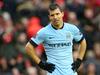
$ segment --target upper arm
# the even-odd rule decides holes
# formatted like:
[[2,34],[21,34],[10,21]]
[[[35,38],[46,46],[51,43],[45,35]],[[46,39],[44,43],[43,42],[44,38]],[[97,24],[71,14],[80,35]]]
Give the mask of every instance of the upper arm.
[[31,49],[36,48],[29,42],[28,42],[25,47],[26,51],[30,50]]
[[84,38],[83,33],[75,26],[74,25],[72,29],[73,37],[73,38],[76,42],[80,43]]
[[81,42],[80,44],[84,44],[84,46],[88,45],[86,43],[86,39],[84,38]]
[[39,44],[44,42],[44,37],[45,39],[44,34],[44,32],[43,31],[39,31],[36,36],[37,37],[32,37],[29,42],[33,45],[35,46],[39,45]]
[[26,45],[25,49],[28,50],[34,49],[36,47],[41,43],[44,41],[43,31],[38,31],[36,37],[32,37],[28,42]]

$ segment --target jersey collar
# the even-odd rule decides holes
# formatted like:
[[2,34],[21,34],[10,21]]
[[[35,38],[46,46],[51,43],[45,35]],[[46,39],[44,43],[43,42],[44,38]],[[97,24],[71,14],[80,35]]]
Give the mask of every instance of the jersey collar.
[[[52,28],[54,28],[55,30],[59,30],[56,28],[52,25],[51,24]],[[63,25],[61,28],[58,29],[63,29],[64,26],[64,22]]]

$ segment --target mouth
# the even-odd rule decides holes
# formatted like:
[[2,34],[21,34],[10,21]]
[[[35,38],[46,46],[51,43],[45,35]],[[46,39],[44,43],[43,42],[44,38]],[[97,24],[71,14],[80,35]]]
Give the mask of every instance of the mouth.
[[58,20],[54,20],[55,23],[56,21],[56,23],[60,21]]

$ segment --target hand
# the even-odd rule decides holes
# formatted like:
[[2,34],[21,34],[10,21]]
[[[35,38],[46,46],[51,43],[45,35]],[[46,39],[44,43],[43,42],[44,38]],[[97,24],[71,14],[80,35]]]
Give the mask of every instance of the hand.
[[51,73],[55,70],[55,65],[51,63],[47,62],[45,62],[41,61],[38,65],[39,65],[39,67],[45,70],[46,70]]
[[82,62],[82,60],[78,58],[76,61],[71,64],[72,66],[72,70],[76,72],[80,66]]

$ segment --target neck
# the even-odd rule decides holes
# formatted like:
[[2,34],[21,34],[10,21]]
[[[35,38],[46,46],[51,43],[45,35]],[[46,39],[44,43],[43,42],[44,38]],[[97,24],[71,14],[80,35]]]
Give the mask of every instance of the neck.
[[54,25],[56,24],[52,24],[52,26],[56,29],[62,29],[63,27],[63,22],[62,22],[59,24]]

